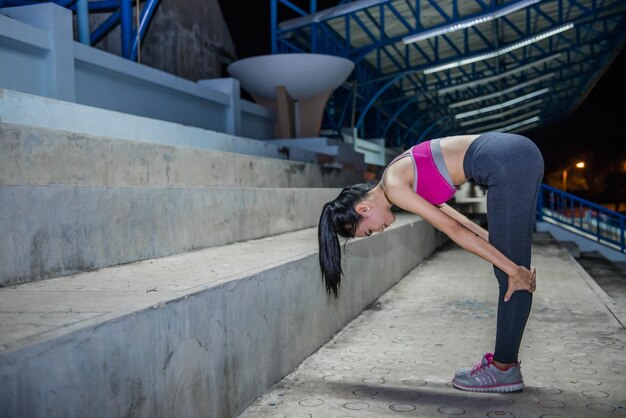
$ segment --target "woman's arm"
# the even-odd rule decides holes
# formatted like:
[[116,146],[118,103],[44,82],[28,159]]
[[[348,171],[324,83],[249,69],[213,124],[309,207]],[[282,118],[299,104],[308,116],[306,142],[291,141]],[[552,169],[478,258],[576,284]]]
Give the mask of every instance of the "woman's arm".
[[[489,242],[489,236],[488,231],[483,228],[456,210],[452,207],[444,203],[444,204],[437,206],[440,210],[449,216],[456,220],[467,228],[486,241]],[[536,269],[531,265],[529,270],[533,271]]]
[[415,193],[410,187],[403,185],[397,185],[385,188],[386,195],[390,202],[403,209],[418,215],[448,236],[456,243],[465,249],[489,262],[504,272],[509,278],[509,288],[504,298],[507,302],[514,291],[523,289],[531,290],[534,279],[534,272],[514,263],[491,244],[478,236],[458,221],[424,199]]
[[488,231],[483,228],[456,210],[452,207],[444,203],[444,204],[438,206],[439,209],[447,215],[451,217],[456,220],[471,231],[486,241],[489,241],[488,236]]

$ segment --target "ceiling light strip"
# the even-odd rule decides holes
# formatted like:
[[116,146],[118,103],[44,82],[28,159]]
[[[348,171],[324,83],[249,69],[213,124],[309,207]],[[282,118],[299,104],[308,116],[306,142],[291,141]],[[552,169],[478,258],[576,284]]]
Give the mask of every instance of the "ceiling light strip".
[[466,126],[465,123],[471,124],[470,121],[482,121],[496,119],[500,116],[504,115],[505,116],[517,113],[525,109],[534,108],[537,106],[543,106],[543,102],[542,98],[537,100],[533,101],[526,104],[509,109],[505,111],[501,111],[494,115],[490,115],[490,119],[487,119],[487,117],[484,117],[476,119],[472,119],[469,121],[465,121],[460,124],[462,126]]
[[535,123],[541,121],[540,117],[536,116],[526,120],[499,128],[496,125],[488,127],[483,127],[478,129],[468,130],[468,133],[481,133],[489,131],[507,132],[517,128]]
[[[507,115],[518,113],[524,109],[518,108],[514,108],[494,115],[490,115],[482,118],[471,120],[464,122],[460,123],[460,127],[467,127],[480,124],[486,122],[492,122],[495,120],[507,117],[507,122],[515,122],[522,119],[541,114],[541,109],[534,109],[533,111],[525,113],[516,117],[510,117]],[[501,125],[502,121],[495,124],[497,126]],[[493,126],[491,125],[484,128],[490,128]]]
[[510,45],[491,52],[465,58],[422,70],[424,74],[429,74],[453,68],[496,57],[539,41],[558,34],[574,27],[574,23],[569,23],[514,43]]
[[501,109],[538,96],[546,93],[550,91],[550,88],[545,88],[525,95],[499,104],[461,113],[455,115],[455,119],[460,119],[468,117]]
[[528,129],[532,129],[540,126],[540,123],[538,122],[534,123],[532,123],[523,127],[523,129],[521,128],[514,129],[507,131],[510,133],[517,133],[527,131]]
[[406,36],[401,39],[405,45],[456,31],[467,28],[499,18],[539,2],[541,0],[523,0],[501,8],[493,12],[487,13],[476,17],[470,18],[441,27],[427,30],[419,33]]
[[539,116],[536,116],[529,119],[513,124],[504,127],[499,130],[502,132],[506,132],[517,128],[537,122],[541,120]]
[[503,90],[493,93],[458,102],[450,104],[448,108],[452,109],[465,106],[477,102],[483,101],[502,96],[509,93],[519,90],[523,88],[540,82],[554,77],[555,73],[551,73],[528,81]]
[[462,126],[469,126],[467,124],[471,124],[475,121],[485,121],[489,120],[496,119],[501,116],[505,116],[519,112],[525,109],[532,108],[536,106],[539,106],[543,104],[543,99],[538,99],[520,106],[518,106],[508,110],[499,112],[494,115],[484,116],[480,118],[476,119],[472,119],[465,121],[460,124]]
[[460,89],[479,86],[480,85],[489,83],[516,73],[523,72],[524,70],[532,68],[553,60],[557,59],[563,55],[560,52],[551,56],[538,60],[534,62],[517,67],[502,73],[466,83],[454,85],[449,87],[443,88],[438,90],[437,93],[441,95]]

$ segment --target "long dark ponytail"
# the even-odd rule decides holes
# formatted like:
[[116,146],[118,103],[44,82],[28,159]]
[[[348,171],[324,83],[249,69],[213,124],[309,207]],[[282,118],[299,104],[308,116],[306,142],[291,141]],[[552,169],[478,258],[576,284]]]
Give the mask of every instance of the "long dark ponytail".
[[355,210],[355,205],[365,198],[368,192],[373,188],[373,184],[358,184],[353,186],[345,187],[335,199],[325,204],[320,217],[318,229],[319,255],[319,261],[323,279],[327,292],[337,297],[342,273],[341,262],[341,250],[338,235],[346,238],[350,238],[355,236],[361,217]]

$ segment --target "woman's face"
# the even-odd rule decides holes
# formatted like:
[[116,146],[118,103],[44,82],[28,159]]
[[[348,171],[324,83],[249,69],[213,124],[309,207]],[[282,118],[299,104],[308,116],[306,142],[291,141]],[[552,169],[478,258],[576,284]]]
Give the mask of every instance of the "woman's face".
[[369,236],[376,232],[381,232],[395,221],[395,216],[390,208],[376,206],[372,206],[366,203],[360,203],[354,208],[362,217],[355,234],[355,237],[362,237]]

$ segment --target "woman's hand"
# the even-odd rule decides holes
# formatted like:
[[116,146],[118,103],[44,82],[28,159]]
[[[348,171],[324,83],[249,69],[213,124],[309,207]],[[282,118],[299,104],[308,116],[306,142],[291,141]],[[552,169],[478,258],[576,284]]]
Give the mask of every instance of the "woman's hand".
[[513,274],[508,276],[508,289],[503,301],[508,302],[514,292],[518,290],[527,290],[532,294],[536,289],[536,271],[535,267],[531,265],[529,270],[522,266],[517,266],[517,268]]

